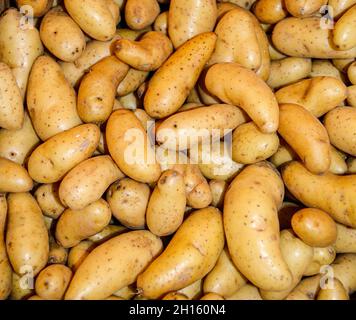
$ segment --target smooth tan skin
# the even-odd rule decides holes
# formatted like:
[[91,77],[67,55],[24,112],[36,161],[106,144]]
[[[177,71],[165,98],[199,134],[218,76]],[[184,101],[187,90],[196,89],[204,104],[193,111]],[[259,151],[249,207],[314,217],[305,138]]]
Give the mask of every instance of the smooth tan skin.
[[190,300],[183,294],[182,294],[175,292],[171,292],[173,293],[169,293],[162,298],[162,300]]
[[[106,127],[106,138],[109,152],[121,170],[129,177],[139,182],[148,183],[156,182],[159,178],[161,172],[159,164],[155,160],[155,156],[154,151],[148,140],[146,132],[137,117],[129,110],[120,109],[111,114]],[[131,150],[136,150],[136,155],[133,156]],[[134,145],[129,142],[136,138]]]
[[331,173],[326,173],[323,175],[315,175],[310,172],[300,163],[296,161],[291,161],[282,168],[282,175],[285,185],[292,194],[307,207],[312,207],[317,208],[326,212],[337,222],[344,224],[347,226],[356,227],[356,212],[354,208],[356,208],[356,198],[354,197],[356,176],[354,175],[339,176]]
[[34,194],[35,198],[43,213],[45,215],[54,219],[56,219],[62,214],[65,209],[59,198],[58,192],[59,184],[43,184],[39,186],[36,190]]
[[30,191],[33,187],[33,182],[31,178],[25,168],[18,164],[14,162],[4,158],[0,157],[0,193],[5,192],[26,192]]
[[335,24],[335,27],[333,31],[333,36],[332,40],[338,50],[347,50],[351,49],[356,46],[356,36],[354,31],[356,27],[356,4],[354,6],[347,10],[339,19]]
[[23,266],[32,267],[34,275],[38,274],[47,263],[48,260],[49,246],[48,234],[41,211],[37,203],[30,193],[13,193],[8,196],[8,221],[6,239],[6,247],[10,262],[15,272],[20,275],[24,273]]
[[315,276],[302,279],[301,281],[287,297],[286,300],[314,300],[319,290],[320,280],[321,277],[320,274],[315,275]]
[[356,274],[355,270],[356,262],[356,254],[350,253],[346,254],[340,254],[331,266],[334,272],[334,278],[338,279],[343,285],[346,290],[350,295],[356,291]]
[[272,39],[277,50],[289,56],[324,59],[335,59],[354,58],[356,54],[356,47],[349,50],[341,51],[336,50],[336,47],[329,41],[331,36],[331,30],[319,25],[323,25],[323,20],[317,17],[300,18],[290,17],[283,20],[276,24],[273,30]]
[[148,229],[154,234],[161,237],[169,235],[175,232],[183,222],[186,204],[186,198],[184,178],[179,172],[172,170],[168,170],[163,172],[154,189],[149,200],[146,213],[146,217]]
[[100,137],[100,129],[95,124],[84,124],[65,131],[58,133],[43,143],[34,150],[31,155],[28,162],[28,170],[31,177],[36,181],[42,183],[53,183],[60,180],[73,168],[78,164],[91,156],[96,149],[98,145]]
[[3,157],[22,165],[30,154],[40,141],[33,127],[30,119],[27,113],[25,113],[22,128],[15,130],[9,130],[2,128],[0,130],[0,157]]
[[10,294],[12,287],[12,270],[8,259],[5,242],[5,231],[7,212],[7,202],[5,194],[0,194],[0,300],[5,300]]
[[334,247],[337,253],[356,253],[356,229],[347,227],[341,224],[337,223],[336,222],[337,230],[337,237],[335,242]]
[[280,144],[277,150],[269,159],[269,161],[277,167],[277,168],[283,164],[290,161],[298,158],[298,157],[293,149],[282,139],[280,139]]
[[[279,112],[277,102],[270,88],[253,72],[234,63],[219,63],[210,67],[206,75],[205,84],[208,91],[226,103],[241,107],[250,117],[256,124],[263,133],[272,133],[277,130],[279,121],[278,116]],[[253,87],[253,91],[248,89]]]
[[86,241],[82,241],[78,244],[70,249],[68,256],[68,260],[67,265],[75,272],[88,255],[94,248],[95,246],[94,242],[87,240]]
[[336,252],[332,245],[331,246],[322,248],[318,247],[314,247],[313,250],[313,259],[312,261],[307,268],[304,273],[305,276],[310,276],[315,275],[321,272],[322,268],[322,266],[329,265],[334,261],[336,256]]
[[113,238],[113,237],[126,232],[129,230],[126,227],[118,225],[109,225],[106,227],[100,232],[88,238],[88,239],[96,244],[104,243],[107,240]]
[[124,176],[123,174],[113,161],[110,156],[106,155],[91,158],[82,162],[71,170],[64,178],[61,183],[59,189],[59,196],[62,203],[66,206],[73,210],[79,210],[83,209],[88,205],[100,199],[107,188],[115,181]]
[[67,264],[68,254],[68,250],[62,246],[58,244],[53,236],[50,236],[49,245],[49,251],[48,264],[61,264],[65,265]]
[[338,18],[339,17],[355,4],[356,4],[356,1],[354,0],[329,0],[327,4],[333,8],[334,17]]
[[318,12],[321,7],[327,3],[327,0],[285,0],[285,6],[288,12],[292,15],[296,17],[306,17],[312,15],[317,12]]
[[275,48],[273,44],[270,36],[268,37],[269,43],[269,53],[271,61],[285,59],[283,58],[287,58],[287,56],[281,53]]
[[340,80],[343,80],[344,78],[340,71],[336,68],[330,60],[321,60],[317,59],[319,60],[313,60],[312,63],[312,69],[309,75],[311,77],[329,76],[332,77],[336,78]]
[[127,74],[123,80],[120,83],[117,89],[117,93],[119,97],[125,96],[137,90],[145,81],[149,74],[149,72],[137,70],[132,68],[130,68]]
[[11,293],[9,297],[10,300],[25,300],[29,298],[30,296],[34,294],[34,290],[33,289],[25,288],[21,288],[22,285],[23,287],[23,281],[24,283],[22,276],[21,277],[14,272],[13,271],[12,280],[12,288]]
[[294,104],[280,104],[280,124],[278,130],[278,132],[288,144],[289,144],[302,160],[308,170],[315,174],[320,174],[325,173],[329,169],[331,161],[331,149],[328,134],[325,128],[313,114],[301,106]]
[[310,73],[312,69],[312,64],[311,59],[305,58],[289,57],[279,60],[275,60],[271,62],[270,75],[266,83],[272,88],[278,88],[283,86],[288,85],[302,79],[306,78]]
[[247,284],[244,286],[232,295],[228,297],[226,297],[226,300],[262,300],[262,298],[259,292],[258,288],[250,284]]
[[153,26],[153,30],[159,32],[164,33],[162,34],[167,35],[168,33],[168,11],[163,11],[165,12],[160,13],[155,20]]
[[346,173],[347,171],[346,155],[338,150],[332,146],[331,147],[331,164],[329,170],[332,173],[341,175]]
[[352,107],[339,107],[334,109],[327,114],[324,119],[324,124],[327,131],[329,135],[331,143],[336,147],[341,150],[353,156],[356,156],[356,109]]
[[44,141],[60,132],[70,129],[81,124],[81,121],[77,113],[76,106],[76,95],[74,90],[65,78],[58,64],[53,59],[48,56],[41,56],[35,62],[30,74],[27,95],[27,104],[30,116],[36,132],[40,138]]
[[190,39],[205,32],[213,31],[217,17],[217,10],[216,1],[210,0],[171,0],[168,13],[168,32],[169,36],[172,41],[175,48],[179,47]]
[[66,209],[57,222],[55,234],[57,241],[65,248],[69,248],[79,244],[83,240],[103,230],[109,223],[111,219],[111,211],[107,202],[102,199],[99,199],[81,210],[76,210]]
[[72,273],[71,269],[66,266],[59,264],[55,264],[47,267],[41,271],[36,279],[35,288],[37,295],[43,299],[48,300],[62,300],[65,292],[69,284],[72,277]]
[[317,300],[349,300],[349,296],[342,283],[337,279],[332,279],[332,284],[333,288],[324,288],[326,289],[321,288],[317,296]]
[[23,102],[20,90],[16,82],[16,80],[10,68],[7,64],[0,62],[0,127],[10,130],[16,130],[21,129],[24,121],[24,111]]
[[333,219],[326,213],[318,209],[310,208],[305,208],[295,213],[292,218],[291,222],[293,230],[301,240],[305,243],[310,246],[317,247],[326,247],[331,245],[335,242],[337,235],[337,230],[336,225]]
[[347,72],[348,67],[353,63],[355,59],[353,58],[349,58],[347,59],[332,59],[332,64],[341,72]]
[[196,211],[187,218],[175,234],[163,253],[155,260],[154,260],[144,272],[138,276],[137,285],[142,295],[150,299],[155,299],[170,291],[178,290],[204,277],[214,266],[224,246],[224,241],[222,220],[221,213],[215,208],[210,207]]
[[253,8],[253,12],[260,22],[268,24],[274,24],[278,22],[286,17],[288,13],[285,8],[284,2],[281,0],[260,0],[255,3],[255,4]]
[[356,107],[356,85],[353,85],[348,87],[348,92],[347,101],[348,105],[353,106],[351,107]]
[[106,194],[106,199],[110,206],[113,216],[120,221],[121,224],[130,228],[136,229],[143,229],[146,221],[145,216],[146,210],[150,195],[150,189],[147,184],[141,183],[138,182],[129,178],[124,178],[111,185]]
[[203,295],[202,286],[202,279],[200,279],[189,285],[188,286],[178,290],[177,293],[185,295],[188,299],[192,300],[196,300],[197,299]]
[[199,34],[182,45],[178,50],[174,52],[153,76],[150,81],[144,99],[144,108],[149,115],[154,118],[163,118],[174,113],[183,105],[191,90],[195,85],[205,65],[213,52],[217,37],[214,33],[208,32]]
[[209,181],[209,185],[211,192],[212,196],[212,200],[211,205],[217,208],[221,209],[223,205],[224,199],[225,194],[228,187],[228,183],[226,181],[222,180],[215,180],[213,179]]
[[110,0],[65,0],[64,3],[69,14],[75,22],[79,25],[81,29],[91,37],[97,40],[103,41],[107,41],[113,38],[116,30],[116,26],[120,19],[119,7],[114,1]]
[[268,158],[274,154],[278,150],[279,144],[279,139],[276,133],[264,133],[259,130],[255,123],[252,122],[248,122],[237,127],[234,131],[232,137],[232,159],[238,163],[246,164],[250,164],[255,163]]
[[202,300],[224,300],[224,298],[217,294],[211,293],[207,293],[209,294],[205,294],[202,298],[199,299]]
[[40,28],[40,37],[45,47],[60,60],[68,62],[72,62],[78,59],[82,54],[86,46],[85,36],[77,24],[71,19],[69,15],[64,12],[61,7],[56,7],[49,11],[42,20]]
[[280,236],[280,243],[282,254],[285,260],[292,275],[293,280],[291,284],[286,290],[280,291],[267,291],[261,290],[260,292],[263,299],[270,300],[281,300],[287,297],[288,295],[300,281],[306,269],[307,269],[313,258],[313,248],[304,243],[294,235],[292,230],[282,230]]
[[160,32],[151,31],[144,34],[139,41],[134,41],[127,39],[120,39],[115,42],[114,47],[114,52],[117,58],[134,68],[141,71],[153,71],[159,68],[167,59],[171,54],[173,50],[172,44],[169,38]]
[[51,7],[52,6],[54,1],[52,0],[16,0],[17,5],[19,8],[23,6],[31,6],[33,10],[33,13],[34,17],[40,17],[44,15]]
[[21,14],[17,10],[12,8],[7,10],[0,18],[0,61],[7,64],[11,68],[12,72],[16,79],[17,84],[24,99],[26,90],[29,74],[33,64],[37,57],[43,53],[43,46],[40,39],[39,31],[35,28],[21,28],[20,25]]
[[314,116],[319,117],[323,115],[337,106],[346,98],[347,92],[347,88],[341,80],[329,76],[327,77],[316,77],[309,79],[302,80],[294,84],[292,84],[281,89],[276,92],[276,97],[279,103],[282,104],[290,103],[302,106],[313,114]]
[[120,297],[127,300],[131,300],[136,294],[136,290],[134,286],[127,286],[119,290],[114,293],[114,296]]
[[128,66],[113,56],[109,56],[97,62],[94,66],[90,68],[89,72],[82,80],[79,88],[78,95],[77,109],[80,117],[84,122],[89,122],[100,123],[106,121],[109,117],[113,109],[117,88],[119,84],[124,78],[129,70]]
[[354,62],[347,68],[347,72],[348,78],[353,85],[356,85],[356,62]]
[[93,250],[87,257],[79,267],[74,276],[65,295],[65,300],[78,300],[103,299],[111,295],[118,290],[136,281],[137,276],[149,265],[162,250],[162,241],[148,231],[133,231],[118,236],[107,241]]
[[227,248],[225,248],[222,252],[216,264],[209,274],[204,278],[203,286],[203,290],[206,295],[210,293],[218,295],[222,297],[228,297],[232,295],[246,284],[246,279],[237,269],[233,263]]
[[130,29],[137,30],[141,30],[149,26],[153,23],[160,12],[160,7],[156,0],[127,0],[125,7],[125,20]]
[[[244,276],[255,285],[264,290],[273,291],[280,291],[288,289],[292,283],[292,276],[287,264],[283,256],[280,248],[279,233],[279,225],[277,211],[282,203],[284,192],[284,186],[279,176],[267,162],[261,162],[261,163],[249,166],[242,171],[232,182],[225,196],[224,209],[224,225],[229,251],[235,265]],[[250,208],[254,208],[253,212]]]
[[[217,13],[218,19],[217,17],[217,22],[221,21],[219,20],[229,11],[238,8],[239,6],[231,2],[217,2]],[[241,6],[239,7],[244,7],[242,6]]]
[[350,158],[352,157],[348,158],[347,163],[348,168],[347,171],[349,173],[356,173],[356,158]]

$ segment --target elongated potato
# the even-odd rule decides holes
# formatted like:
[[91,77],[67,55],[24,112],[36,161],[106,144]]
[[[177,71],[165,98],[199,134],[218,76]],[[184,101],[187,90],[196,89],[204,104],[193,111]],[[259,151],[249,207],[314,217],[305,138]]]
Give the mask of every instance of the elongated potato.
[[99,244],[103,243],[109,239],[110,239],[118,235],[126,232],[129,231],[126,227],[119,225],[108,225],[100,232],[88,238],[88,239],[96,244]]
[[291,17],[283,20],[277,23],[273,30],[272,39],[277,50],[289,56],[309,58],[328,59],[335,59],[354,58],[356,55],[356,47],[348,50],[342,51],[337,50],[330,40],[332,31],[325,26],[325,21],[318,17],[299,18]]
[[356,4],[356,0],[329,0],[327,4],[333,8],[333,16],[336,18],[340,17],[343,13],[344,13],[355,4]]
[[355,269],[356,263],[356,254],[349,253],[347,254],[340,254],[331,266],[333,271],[334,277],[339,280],[343,285],[347,292],[350,294],[354,293],[356,290],[356,267]]
[[89,240],[84,240],[86,241],[82,241],[78,244],[70,249],[68,256],[68,261],[67,265],[75,272],[81,264],[89,254],[95,247],[95,243]]
[[286,164],[282,169],[282,176],[285,184],[289,191],[301,202],[308,207],[312,207],[317,208],[326,212],[336,221],[351,227],[356,227],[356,199],[354,195],[356,191],[356,175],[337,176],[331,173],[326,173],[323,175],[316,175],[309,172],[300,162],[293,161]]
[[315,276],[302,279],[301,281],[287,297],[286,300],[314,300],[318,292],[319,292],[321,276],[320,274],[315,275]]
[[232,295],[228,297],[226,297],[226,300],[262,300],[262,298],[259,292],[258,288],[250,284],[247,284],[238,290]]
[[117,89],[117,95],[121,97],[129,94],[137,90],[144,82],[148,76],[149,72],[137,70],[132,68],[130,68],[127,74],[123,80],[120,83]]
[[221,209],[223,206],[224,198],[228,187],[228,183],[226,181],[222,180],[215,180],[213,179],[209,181],[209,185],[211,192],[212,196],[212,200],[211,205],[215,207]]
[[115,97],[118,85],[124,78],[129,70],[128,66],[113,56],[111,56],[103,59],[98,62],[92,67],[90,68],[89,72],[82,80],[79,88],[78,95],[77,109],[80,117],[84,122],[91,122],[98,123],[106,121],[109,117],[113,109]]
[[210,293],[217,294],[223,297],[228,297],[230,296],[243,287],[246,283],[246,279],[237,269],[233,263],[227,248],[225,248],[222,252],[215,266],[205,278],[204,280],[203,287],[204,293],[206,294]]
[[96,248],[90,253],[79,267],[74,276],[65,295],[65,300],[76,300],[103,299],[108,297],[118,290],[136,281],[137,277],[147,266],[162,250],[162,243],[160,239],[152,234],[148,231],[131,231],[131,232],[112,238]]
[[144,99],[144,106],[146,111],[151,117],[158,118],[163,118],[176,112],[181,107],[188,96],[190,91],[195,85],[202,70],[209,59],[214,49],[217,36],[211,32],[207,32],[196,36],[185,43],[175,52],[168,59],[153,76],[150,81]]
[[312,15],[320,10],[321,7],[327,3],[327,0],[285,0],[285,5],[288,12],[292,15],[296,17],[306,17]]
[[24,6],[29,6],[32,8],[34,17],[40,17],[44,15],[51,7],[52,6],[54,1],[52,0],[16,0],[17,6],[20,8]]
[[193,283],[202,278],[211,271],[223,249],[224,243],[224,234],[221,214],[219,210],[215,208],[209,207],[194,212],[186,219],[175,234],[163,253],[159,257],[153,261],[143,273],[138,276],[137,282],[137,286],[141,294],[146,297],[152,299],[157,298],[170,291],[178,290]]
[[351,155],[356,156],[356,108],[350,107],[338,107],[331,111],[325,116],[324,120],[324,124],[330,138],[331,143],[336,147],[341,150]]
[[336,68],[330,60],[324,60],[316,59],[312,61],[312,69],[309,75],[311,77],[317,77],[324,76],[334,77],[340,80],[344,80],[344,77],[340,71]]
[[159,14],[155,20],[154,23],[153,27],[154,31],[160,32],[164,34],[164,35],[168,35],[168,11],[164,11]]
[[161,172],[160,167],[155,158],[154,151],[148,140],[147,134],[137,117],[129,110],[120,109],[111,114],[106,127],[106,138],[109,151],[114,160],[122,171],[131,178],[139,182],[150,183],[158,180]]
[[302,160],[308,170],[316,174],[320,174],[326,172],[330,168],[331,158],[331,149],[328,134],[325,128],[313,114],[301,106],[294,104],[280,104],[280,124],[277,132],[282,136],[285,141],[289,144]]
[[14,162],[4,158],[0,157],[0,193],[5,192],[26,192],[30,191],[33,187],[33,182],[31,178],[25,168],[18,164]]
[[284,188],[283,183],[278,174],[268,162],[261,162],[247,167],[233,180],[225,196],[224,209],[224,225],[228,246],[233,262],[241,273],[256,286],[264,290],[271,291],[280,291],[288,289],[292,283],[292,276],[287,264],[283,257],[280,247],[279,230],[279,225],[277,211],[282,203],[284,192]]
[[59,198],[58,190],[59,188],[59,184],[41,184],[37,189],[34,194],[35,198],[43,213],[45,215],[54,219],[56,219],[62,214],[65,209]]
[[44,221],[41,210],[32,195],[28,193],[13,193],[8,196],[8,224],[6,238],[6,244],[8,256],[12,266],[15,272],[20,275],[30,272],[32,272],[33,276],[37,275],[47,263],[48,259],[49,247],[48,233]]
[[175,48],[179,47],[190,39],[205,32],[213,31],[217,17],[217,10],[216,1],[210,0],[171,0],[168,15],[168,32],[169,36],[172,41]]
[[337,237],[334,246],[336,253],[356,253],[356,229],[348,227],[338,223],[336,223],[337,229]]
[[253,72],[234,63],[221,63],[211,66],[206,75],[205,82],[206,87],[210,93],[227,103],[241,107],[251,118],[263,133],[272,133],[277,130],[279,121],[278,116],[279,112],[277,102],[270,88]]
[[292,160],[298,159],[298,157],[294,150],[282,139],[284,138],[280,138],[280,144],[277,150],[269,159],[269,161],[277,167],[277,168],[283,164]]
[[341,175],[346,173],[348,169],[346,161],[346,155],[342,152],[332,146],[331,147],[331,164],[329,170],[332,173]]
[[292,84],[281,89],[276,92],[276,96],[278,103],[283,104],[290,103],[302,106],[313,114],[314,116],[319,117],[323,115],[337,106],[347,97],[347,88],[341,80],[329,76],[327,77],[315,77],[310,79],[302,80],[294,84]]
[[115,181],[125,176],[123,174],[119,169],[109,155],[104,155],[91,158],[82,162],[71,170],[64,178],[61,183],[59,189],[59,196],[62,203],[66,206],[73,210],[79,210],[83,209],[90,204],[100,199],[107,188]]
[[255,3],[255,4],[253,8],[253,12],[260,22],[268,24],[274,24],[278,22],[286,17],[288,13],[285,8],[284,1],[280,0],[260,0]]
[[332,287],[326,286],[326,288],[321,288],[317,296],[317,300],[349,300],[349,296],[348,293],[341,282],[337,279],[333,279],[328,283]]
[[321,272],[322,271],[322,267],[326,265],[329,265],[335,260],[336,256],[336,252],[332,245],[331,246],[322,248],[318,247],[314,247],[313,250],[313,258],[311,262],[307,268],[306,269],[304,273],[305,276],[310,276],[315,275]]
[[159,14],[160,13],[160,9],[159,5],[156,0],[127,0],[125,7],[125,20],[130,29],[137,30],[141,30],[151,25]]
[[29,159],[28,166],[28,170],[31,177],[36,181],[42,183],[53,183],[62,179],[71,169],[84,160],[90,157],[98,146],[100,135],[100,130],[95,124],[84,124],[65,131],[58,133],[36,148],[32,153]]
[[356,26],[356,4],[354,6],[347,10],[338,20],[335,25],[333,32],[333,36],[332,40],[338,50],[343,50],[343,51],[351,49],[356,46],[356,36],[355,32]]

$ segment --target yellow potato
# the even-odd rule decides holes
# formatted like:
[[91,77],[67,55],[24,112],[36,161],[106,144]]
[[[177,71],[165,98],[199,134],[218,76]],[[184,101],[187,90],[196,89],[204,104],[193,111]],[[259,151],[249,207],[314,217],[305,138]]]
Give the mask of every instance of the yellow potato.
[[356,46],[356,35],[355,31],[356,27],[356,4],[354,6],[347,10],[338,20],[335,24],[333,31],[333,36],[332,40],[338,50],[343,50],[343,51],[351,49]]
[[253,12],[260,22],[268,24],[274,24],[278,22],[286,17],[288,13],[285,9],[284,1],[280,0],[260,0],[255,3],[255,4],[253,8]]
[[32,296],[25,300],[46,300],[37,295],[34,295]]
[[296,17],[304,17],[312,15],[320,10],[321,7],[327,4],[328,0],[285,0],[285,6],[288,12],[292,15]]
[[294,104],[280,104],[280,124],[278,130],[278,132],[283,138],[293,149],[303,161],[307,169],[316,174],[322,174],[329,170],[331,161],[331,149],[328,134],[325,128],[313,114],[301,106]]
[[346,173],[348,169],[346,161],[346,155],[332,146],[331,147],[331,164],[329,170],[332,173],[341,175]]
[[152,129],[154,122],[154,120],[142,109],[135,109],[133,112],[135,115],[139,120],[146,131],[148,132]]
[[356,158],[348,158],[347,162],[348,170],[347,168],[347,173],[356,173]]
[[269,46],[268,50],[269,50],[270,59],[273,61],[276,60],[280,60],[284,58],[287,58],[287,56],[283,54],[276,49],[273,44],[270,36],[268,36]]
[[153,23],[160,12],[160,7],[156,0],[127,0],[125,7],[125,20],[130,29],[137,30],[141,30],[149,26]]
[[353,85],[356,85],[356,62],[353,62],[352,64],[348,66],[347,70],[347,74],[350,81]]
[[191,300],[195,300],[200,297],[201,297],[203,293],[202,288],[202,283],[203,285],[202,279],[200,279],[189,285],[188,286],[178,290],[177,292],[178,294],[182,294]]
[[[347,59],[332,59],[332,62],[335,67],[341,72],[346,73],[348,68],[355,60],[354,58],[349,58]],[[356,1],[355,2],[356,4]]]
[[8,256],[12,266],[15,272],[20,275],[31,272],[33,276],[37,275],[47,264],[49,251],[49,245],[48,234],[41,210],[36,201],[29,193],[15,193],[8,195],[8,222],[6,238],[6,244]]
[[[317,296],[317,300],[349,300],[349,296],[348,293],[341,282],[337,279],[331,279],[331,281],[327,284],[326,288],[321,288]],[[328,287],[331,286],[331,288]]]
[[301,281],[287,297],[286,300],[314,300],[319,290],[320,281],[321,277],[320,274],[315,275],[315,276],[302,279]]
[[237,291],[232,295],[228,297],[226,297],[226,300],[262,300],[262,298],[259,292],[258,288],[250,284],[247,284]]
[[191,89],[195,86],[200,74],[211,55],[214,49],[217,36],[211,32],[199,34],[185,43],[175,52],[168,59],[153,76],[150,81],[144,99],[144,106],[146,111],[151,117],[158,118],[163,118],[176,112],[181,107],[188,96]]
[[355,107],[356,107],[356,85],[352,85],[347,88],[348,91],[347,102],[350,106]]
[[225,299],[221,296],[217,294],[212,293],[208,293],[206,294],[201,298],[199,299],[202,300],[223,300]]
[[329,6],[333,8],[333,15],[336,19],[351,7],[355,4],[356,4],[356,0],[329,0],[328,3]]
[[279,230],[279,225],[277,212],[282,203],[284,192],[283,183],[275,169],[267,162],[263,162],[246,167],[233,181],[225,195],[224,210],[224,225],[229,251],[236,267],[248,280],[261,289],[271,291],[280,291],[288,289],[292,283],[292,275],[284,258],[280,247]]
[[183,294],[175,292],[170,292],[172,293],[169,293],[162,298],[162,300],[190,300]]
[[62,246],[58,244],[53,236],[50,236],[49,245],[49,251],[48,264],[61,264],[65,265],[67,264],[68,254],[68,250]]
[[103,243],[109,239],[113,238],[113,237],[126,232],[129,231],[126,227],[119,225],[109,225],[106,227],[100,232],[88,238],[88,239],[96,244],[98,244]]
[[74,275],[65,296],[65,300],[88,300],[92,299],[96,300],[103,299],[108,297],[118,290],[126,286],[135,282],[137,277],[162,250],[162,241],[148,231],[132,231],[125,234],[120,235],[107,241],[103,244],[97,247],[87,256]]
[[212,270],[224,246],[224,234],[222,221],[222,217],[220,211],[211,207],[194,212],[186,219],[175,234],[163,253],[151,263],[145,271],[138,276],[137,282],[137,286],[141,294],[150,299],[156,299],[168,292],[178,290],[202,278]]
[[343,76],[341,72],[334,66],[330,60],[324,60],[316,59],[312,61],[312,69],[309,76],[312,77],[322,77],[320,76],[329,77],[334,77],[340,80],[343,80]]
[[41,184],[37,189],[34,194],[38,204],[42,210],[43,214],[54,219],[56,219],[62,214],[65,209],[59,198],[58,190],[59,188],[59,184]]
[[9,299],[12,300],[26,300],[31,296],[34,294],[34,283],[33,278],[30,274],[28,277],[26,275],[22,276],[17,275],[14,271],[12,277],[12,288],[11,293]]
[[336,224],[337,228],[337,237],[334,246],[336,253],[356,253],[356,229],[344,226],[344,225],[338,223]]
[[231,2],[217,2],[217,22],[221,21],[220,20],[228,11],[241,7]]
[[54,0],[16,0],[17,6],[20,8],[24,6],[29,6],[32,8],[34,17],[40,17],[44,15],[51,7],[53,4]]
[[280,144],[277,150],[269,159],[270,162],[274,164],[277,168],[285,163],[298,158],[298,157],[293,149],[281,138],[280,139]]
[[119,290],[114,293],[113,294],[113,295],[127,300],[131,300],[136,294],[136,289],[132,286],[127,286]]
[[336,221],[352,227],[356,227],[356,197],[354,197],[356,185],[356,175],[337,176],[331,173],[326,173],[323,175],[315,175],[310,172],[300,163],[296,161],[291,161],[282,168],[282,175],[285,185],[292,194],[307,207],[317,208],[326,212]]
[[153,26],[154,31],[160,32],[167,36],[168,32],[168,11],[163,11],[165,12],[160,13],[155,20]]
[[135,110],[141,106],[141,101],[139,101],[138,97],[132,92],[125,96],[119,97],[118,100],[122,108],[127,109],[134,111]]
[[104,155],[91,158],[82,162],[71,170],[64,178],[61,183],[59,189],[59,196],[62,203],[66,206],[73,210],[79,210],[83,209],[90,204],[100,199],[103,194],[112,183],[117,180],[124,177],[123,173],[119,169],[109,155]]
[[331,266],[333,271],[334,277],[340,281],[343,285],[346,290],[350,295],[356,291],[356,254],[350,253],[340,254]]
[[55,264],[47,267],[41,271],[36,279],[35,288],[37,295],[43,299],[48,300],[62,300],[63,297],[72,277],[72,273],[71,269],[66,266],[59,264]]
[[7,201],[5,195],[0,193],[0,300],[6,300],[9,296],[12,289],[12,270],[8,259],[5,242],[5,231],[7,212]]
[[215,207],[221,209],[223,206],[224,198],[228,187],[228,183],[226,181],[222,180],[216,180],[212,179],[214,180],[210,180],[209,184],[212,196],[212,200],[211,205]]
[[218,0],[218,1],[223,3],[225,2],[229,2],[244,8],[249,10],[256,0]]
[[121,81],[117,89],[117,93],[119,97],[125,96],[137,90],[144,82],[148,76],[149,72],[137,70],[132,68],[130,68],[124,79]]
[[313,250],[313,258],[307,269],[305,270],[304,275],[307,276],[311,276],[319,273],[322,271],[322,267],[326,265],[329,265],[335,260],[336,256],[336,250],[332,247],[334,246],[330,246],[322,248],[318,247],[314,247]]
[[78,244],[70,249],[68,256],[68,263],[67,261],[68,267],[69,267],[75,272],[78,268],[80,265],[94,248],[95,246],[94,242],[87,240],[86,241],[82,241]]

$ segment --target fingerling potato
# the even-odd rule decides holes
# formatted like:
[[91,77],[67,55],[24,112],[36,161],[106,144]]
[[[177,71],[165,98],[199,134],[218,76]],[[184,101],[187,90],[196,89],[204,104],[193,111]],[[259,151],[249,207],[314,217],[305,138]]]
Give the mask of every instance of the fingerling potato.
[[20,165],[10,160],[0,157],[0,193],[7,192],[26,192],[30,191],[33,187],[33,182],[26,169]]

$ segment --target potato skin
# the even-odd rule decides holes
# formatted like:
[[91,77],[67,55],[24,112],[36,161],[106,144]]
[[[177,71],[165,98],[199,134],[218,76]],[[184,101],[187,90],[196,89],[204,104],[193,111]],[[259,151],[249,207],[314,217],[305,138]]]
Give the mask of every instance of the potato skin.
[[334,287],[332,288],[321,288],[317,296],[317,300],[349,300],[349,296],[348,293],[341,282],[337,279],[330,279],[332,280],[328,283]]
[[356,253],[356,229],[348,227],[338,223],[336,223],[337,229],[337,236],[334,247],[337,253]]
[[301,280],[301,281],[293,290],[287,297],[286,300],[314,300],[318,292],[320,287],[320,282],[321,276],[322,275],[318,274],[312,277],[307,277]]
[[350,253],[340,254],[331,266],[334,272],[334,278],[338,279],[343,285],[346,290],[350,295],[356,291],[356,274],[355,270],[356,262],[356,254]]
[[168,32],[168,11],[164,11],[159,14],[155,20],[153,27],[154,31],[160,32],[167,36]]
[[285,0],[285,5],[288,12],[292,15],[296,17],[306,17],[311,15],[317,12],[321,7],[327,3],[327,0]]
[[86,241],[82,241],[77,245],[71,248],[68,255],[68,261],[67,265],[75,272],[88,255],[95,247],[95,243],[89,240],[84,240]]
[[226,300],[263,300],[259,292],[258,288],[250,284],[247,284],[238,290],[232,295],[226,298]]
[[16,0],[17,5],[19,8],[23,6],[31,6],[33,10],[33,13],[34,17],[40,17],[44,15],[51,7],[52,6],[54,1],[52,0]]
[[36,181],[42,183],[53,183],[62,179],[71,169],[84,160],[90,157],[98,146],[100,135],[100,130],[96,125],[90,124],[84,124],[57,134],[50,138],[35,149],[30,156],[28,164],[29,175]]
[[307,268],[304,273],[304,276],[310,276],[315,275],[321,272],[321,267],[325,265],[329,265],[334,261],[336,256],[336,252],[333,246],[334,245],[322,248],[318,247],[313,247],[313,258],[311,262]]
[[[269,291],[279,291],[286,290],[292,284],[292,276],[280,249],[279,226],[277,211],[282,203],[284,192],[284,186],[279,176],[270,164],[266,162],[262,162],[247,167],[233,180],[225,196],[224,209],[224,226],[226,234],[227,243],[233,262],[238,269],[248,280],[261,289]],[[254,208],[253,212],[250,208]]]
[[301,106],[294,104],[280,104],[280,116],[278,132],[300,157],[308,170],[315,174],[322,174],[329,170],[331,162],[331,147],[327,131],[320,121],[307,110]]
[[288,13],[285,8],[285,6],[282,0],[259,0],[254,4],[253,8],[253,12],[260,22],[267,24],[274,24],[278,22],[286,17]]
[[38,187],[35,192],[34,195],[38,204],[40,207],[44,215],[51,218],[56,219],[62,214],[65,209],[59,198],[58,190],[60,185],[57,183],[55,184],[43,184]]
[[13,193],[8,196],[8,224],[6,238],[6,244],[8,256],[12,266],[15,272],[20,275],[24,272],[23,267],[32,267],[34,277],[38,274],[47,263],[48,259],[49,247],[48,233],[44,221],[42,213],[36,201],[30,193]]
[[87,257],[79,267],[73,277],[65,296],[65,300],[84,300],[95,299],[93,300],[103,299],[108,297],[120,289],[134,282],[138,276],[147,266],[162,250],[162,241],[151,233],[145,230],[143,231],[133,231],[120,235],[109,240],[94,249]]
[[356,4],[354,6],[347,10],[338,20],[335,25],[333,32],[333,42],[338,50],[349,50],[356,46],[356,37],[355,33],[356,25]]
[[175,292],[171,292],[169,293],[162,298],[162,300],[189,300],[185,295],[180,293]]
[[212,200],[211,205],[217,208],[221,209],[223,206],[224,199],[226,191],[228,187],[228,183],[226,181],[222,180],[213,179],[209,181],[209,186],[211,190],[212,198]]
[[159,14],[160,13],[160,9],[159,5],[156,0],[127,0],[125,7],[125,18],[126,22],[130,29],[137,30],[141,30],[151,25]]
[[25,168],[18,164],[14,162],[4,158],[0,157],[0,193],[5,192],[26,192],[30,191],[33,187],[33,182],[31,178]]
[[186,219],[177,231],[162,254],[151,263],[145,271],[138,276],[137,282],[137,286],[144,297],[151,299],[155,299],[160,297],[170,291],[175,291],[185,287],[204,277],[212,269],[223,249],[224,243],[224,234],[221,214],[219,210],[215,208],[210,207],[194,212]]

